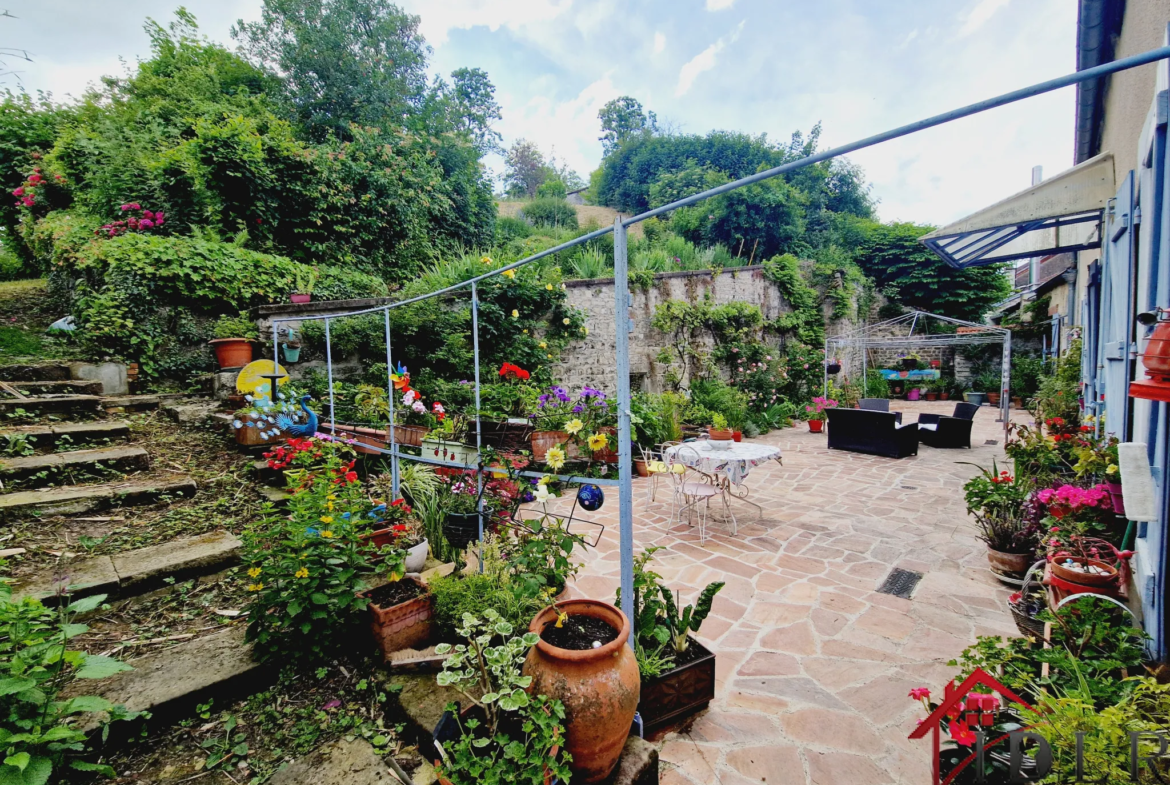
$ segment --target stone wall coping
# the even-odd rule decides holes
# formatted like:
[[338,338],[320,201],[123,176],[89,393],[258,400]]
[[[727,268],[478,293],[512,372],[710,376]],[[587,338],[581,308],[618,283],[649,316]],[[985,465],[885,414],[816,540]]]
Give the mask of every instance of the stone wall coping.
[[[701,277],[705,276],[714,278],[717,271],[710,269],[675,271],[653,274],[654,281],[680,278]],[[612,277],[606,278],[566,280],[565,285],[569,288],[587,288],[593,286],[613,285],[616,280]],[[744,265],[746,266],[727,267],[722,269],[719,274],[756,272],[764,269],[763,265]]]
[[329,300],[311,301],[307,303],[280,303],[258,306],[252,309],[253,318],[296,316],[325,313],[336,311],[347,311],[373,308],[395,302],[402,298],[388,297],[378,297],[341,300]]

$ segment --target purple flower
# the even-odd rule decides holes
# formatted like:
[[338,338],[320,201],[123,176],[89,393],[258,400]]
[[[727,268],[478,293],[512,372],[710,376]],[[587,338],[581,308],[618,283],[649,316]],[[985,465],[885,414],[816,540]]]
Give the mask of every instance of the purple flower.
[[590,398],[599,396],[604,397],[601,392],[588,386],[584,386],[581,393],[581,398]]
[[584,409],[584,408],[581,404],[577,404],[572,408],[572,412],[575,413],[581,413]]
[[562,386],[554,386],[550,388],[552,392],[557,398],[557,399],[563,403],[567,403],[570,399],[568,392]]

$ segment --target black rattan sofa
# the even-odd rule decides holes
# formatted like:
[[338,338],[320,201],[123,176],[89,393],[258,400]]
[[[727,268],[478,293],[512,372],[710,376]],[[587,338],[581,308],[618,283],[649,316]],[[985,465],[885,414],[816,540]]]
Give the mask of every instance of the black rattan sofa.
[[929,414],[921,414],[918,418],[918,438],[921,443],[938,448],[970,448],[970,440],[974,417],[980,407],[974,404],[959,402],[956,406],[952,416]]
[[826,410],[828,418],[828,448],[880,455],[895,458],[901,458],[918,454],[918,434],[916,424],[899,425],[896,413],[859,409],[834,408]]

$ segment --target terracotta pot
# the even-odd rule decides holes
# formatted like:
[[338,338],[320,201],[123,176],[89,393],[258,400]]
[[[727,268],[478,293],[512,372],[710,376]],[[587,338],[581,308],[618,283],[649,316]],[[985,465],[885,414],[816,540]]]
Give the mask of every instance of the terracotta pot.
[[634,467],[637,475],[644,478],[648,478],[650,475],[647,462],[643,459],[634,459]]
[[522,672],[533,679],[528,692],[560,700],[565,706],[566,748],[572,757],[572,783],[596,783],[606,780],[618,762],[640,699],[640,676],[634,652],[626,643],[631,630],[628,618],[611,604],[595,600],[567,600],[546,608],[533,619],[528,630],[539,635],[547,624],[554,623],[559,613],[588,616],[604,620],[620,632],[615,639],[596,649],[577,651],[562,649],[541,640],[529,652]]
[[253,359],[252,345],[244,338],[223,338],[221,339],[214,339],[209,342],[214,348],[218,363],[221,369],[247,366]]
[[738,443],[742,441],[742,435],[743,437],[742,431],[736,429],[733,433],[733,441]]
[[933,401],[937,400],[938,396],[937,392],[928,392],[924,394],[927,401]]
[[940,400],[945,401],[949,400],[950,398],[950,394],[946,392],[940,392],[939,395]]
[[709,439],[713,441],[732,441],[734,438],[734,432],[729,429],[718,430],[712,427],[708,431]]
[[986,394],[988,402],[991,406],[999,406],[1001,394],[997,392],[990,392]]
[[824,420],[809,420],[808,424],[810,432],[815,433],[822,433],[824,425]]
[[[1055,556],[1051,558],[1050,564],[1053,575],[1058,578],[1069,583],[1087,586],[1102,587],[1109,586],[1117,581],[1117,570],[1112,566],[1097,560],[1067,556]],[[1067,559],[1071,559],[1077,563],[1091,565],[1105,569],[1108,574],[1104,575],[1090,574],[1073,571],[1065,567],[1062,563]]]
[[303,304],[311,301],[311,294],[301,294],[295,293],[290,295],[290,301],[295,304]]
[[1120,515],[1125,515],[1125,509],[1122,485],[1118,483],[1105,482],[1104,484],[1110,495],[1114,512]]
[[357,540],[365,547],[371,547],[375,550],[378,550],[384,546],[393,544],[394,540],[393,531],[389,528],[385,528],[359,535]]
[[[389,661],[391,653],[406,648],[417,648],[431,638],[433,610],[432,597],[428,590],[422,595],[386,609],[371,602],[367,605],[371,615],[371,630],[376,642],[382,651],[385,661]],[[413,582],[426,590],[425,584],[416,576],[407,576],[401,580]]]
[[[619,462],[619,456],[618,451],[607,446],[605,449],[592,452],[592,460],[615,464]],[[615,427],[603,427],[597,432],[609,436],[609,445],[615,445],[617,430]],[[570,453],[569,458],[577,457],[577,454]]]
[[530,441],[533,459],[538,462],[545,461],[548,448],[558,445],[568,446],[570,437],[568,433],[560,431],[534,431],[531,436]]
[[987,552],[989,563],[994,570],[1003,573],[1023,574],[1033,563],[1031,554],[1016,554],[992,550],[989,546]]
[[1160,320],[1156,325],[1141,357],[1147,374],[1152,378],[1164,380],[1170,377],[1170,322]]
[[936,360],[929,360],[929,364],[932,369],[936,369],[940,368],[941,364],[941,360],[934,359]]
[[416,447],[421,447],[423,438],[431,431],[427,427],[415,425],[400,425],[396,424],[394,427],[394,442],[400,445]]

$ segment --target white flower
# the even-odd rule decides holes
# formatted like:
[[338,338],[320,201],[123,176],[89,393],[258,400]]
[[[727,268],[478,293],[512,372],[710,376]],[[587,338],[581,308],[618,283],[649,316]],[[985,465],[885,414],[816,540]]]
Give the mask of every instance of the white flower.
[[536,489],[533,492],[536,501],[544,505],[552,498],[555,498],[554,494],[550,493],[550,492],[546,485],[542,483],[537,485]]
[[416,412],[421,414],[426,412],[426,407],[421,401],[415,400],[411,408]]

